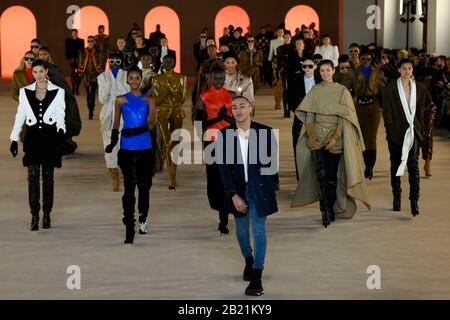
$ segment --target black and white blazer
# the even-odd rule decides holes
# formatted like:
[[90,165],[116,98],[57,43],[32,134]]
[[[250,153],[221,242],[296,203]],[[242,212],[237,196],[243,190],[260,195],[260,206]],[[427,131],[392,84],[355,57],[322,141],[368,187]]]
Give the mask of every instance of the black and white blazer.
[[[26,90],[36,91],[36,82],[32,83],[32,84],[20,89],[19,94],[19,104],[15,119],[15,122],[10,137],[11,141],[18,141],[20,133],[25,122],[26,126],[32,126],[36,124],[37,120],[35,115],[27,98]],[[63,129],[64,133],[66,132],[65,121],[65,90],[49,82],[46,90],[51,91],[58,90],[55,97],[47,109],[43,116],[43,122],[49,125],[52,125],[56,123],[57,131]]]

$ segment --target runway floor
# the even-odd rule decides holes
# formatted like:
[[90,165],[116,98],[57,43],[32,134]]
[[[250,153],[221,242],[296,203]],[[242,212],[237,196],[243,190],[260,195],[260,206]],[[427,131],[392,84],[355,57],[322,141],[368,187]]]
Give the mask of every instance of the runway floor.
[[[268,87],[257,94],[255,120],[280,129],[280,175],[279,212],[269,218],[267,224],[268,244],[263,283],[266,293],[261,298],[250,298],[243,295],[247,283],[241,280],[244,263],[237,245],[234,222],[230,220],[230,235],[220,237],[217,229],[218,217],[209,207],[206,192],[206,176],[204,165],[181,165],[178,170],[178,186],[175,192],[168,190],[165,170],[154,178],[151,194],[150,227],[148,235],[137,235],[133,246],[123,244],[124,228],[121,222],[121,193],[112,193],[110,177],[105,167],[98,115],[100,107],[97,103],[94,120],[88,121],[85,96],[78,96],[83,123],[82,134],[74,139],[80,145],[75,154],[63,158],[63,168],[55,172],[55,201],[51,230],[29,231],[30,216],[27,198],[26,170],[21,163],[22,151],[15,160],[9,153],[9,136],[17,106],[10,96],[8,84],[2,83],[0,91],[0,257],[0,299],[279,299],[450,299],[450,143],[446,132],[437,131],[431,179],[421,179],[420,215],[413,219],[409,210],[407,173],[403,180],[403,212],[393,212],[389,178],[389,157],[382,124],[378,136],[379,150],[374,179],[368,182],[372,207],[370,212],[360,204],[357,214],[353,220],[339,220],[326,229],[321,226],[321,217],[317,204],[304,208],[289,208],[296,184],[291,137],[292,119],[282,118],[282,111],[273,109],[274,103],[272,92]],[[81,290],[69,290],[66,285],[69,276],[67,267],[77,265],[81,273]],[[381,289],[369,290],[367,284],[369,266],[379,266],[381,274]],[[184,127],[192,131],[190,120],[190,104],[185,103],[186,117]],[[424,174],[421,161],[421,177]]]

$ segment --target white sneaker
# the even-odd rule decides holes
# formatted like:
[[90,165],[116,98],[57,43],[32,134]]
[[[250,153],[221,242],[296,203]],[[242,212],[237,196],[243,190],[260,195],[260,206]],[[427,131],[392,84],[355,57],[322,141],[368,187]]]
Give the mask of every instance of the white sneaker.
[[142,223],[139,223],[139,234],[147,234],[148,230],[148,222],[146,221]]

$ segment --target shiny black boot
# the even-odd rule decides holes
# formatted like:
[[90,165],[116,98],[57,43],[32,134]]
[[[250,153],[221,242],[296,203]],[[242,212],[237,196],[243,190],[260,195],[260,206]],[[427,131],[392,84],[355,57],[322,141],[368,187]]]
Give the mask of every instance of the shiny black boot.
[[50,229],[51,227],[51,225],[50,212],[44,212],[43,219],[43,229]]
[[31,224],[30,231],[35,231],[39,230],[39,212],[33,212],[32,215],[32,219]]
[[412,200],[411,203],[411,212],[414,218],[415,217],[420,213],[419,211],[418,202],[414,200]]
[[252,272],[253,268],[253,264],[254,260],[253,256],[252,256],[245,258],[245,266],[243,274],[243,280],[246,281],[251,281]]
[[127,244],[133,244],[135,235],[135,231],[134,224],[133,225],[129,224],[131,225],[126,225],[126,235],[124,243]]
[[401,178],[396,176],[396,170],[397,170],[396,166],[391,166],[391,184],[393,196],[393,211],[401,211],[401,195],[402,191],[401,186]]
[[264,294],[264,290],[262,286],[262,279],[261,281],[262,275],[262,269],[252,269],[252,273],[250,283],[246,289],[245,292],[246,295],[256,296],[260,296]]
[[50,214],[52,210],[53,206],[54,196],[54,168],[47,166],[43,166],[42,170],[43,184],[43,213],[44,211],[43,220],[43,229],[51,229],[51,223]]
[[37,231],[39,228],[39,223],[40,201],[40,165],[29,165],[28,168],[28,185],[29,201],[29,205],[31,210],[32,218],[30,230],[33,231]]

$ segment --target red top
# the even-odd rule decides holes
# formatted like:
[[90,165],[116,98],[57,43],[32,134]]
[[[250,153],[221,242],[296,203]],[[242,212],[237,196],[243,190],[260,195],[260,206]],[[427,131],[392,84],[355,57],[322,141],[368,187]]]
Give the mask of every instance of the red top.
[[[213,86],[208,90],[201,93],[200,96],[205,105],[205,109],[207,120],[213,119],[217,117],[221,108],[225,105],[227,110],[227,115],[232,116],[231,108],[232,104],[232,100],[230,95],[227,90],[223,86],[221,89],[217,89]],[[218,131],[230,125],[230,123],[224,120],[222,120],[208,127],[208,131],[205,138],[208,141],[216,141],[217,132]]]
[[32,68],[29,68],[25,67],[25,76],[28,83],[31,84],[33,81]]

